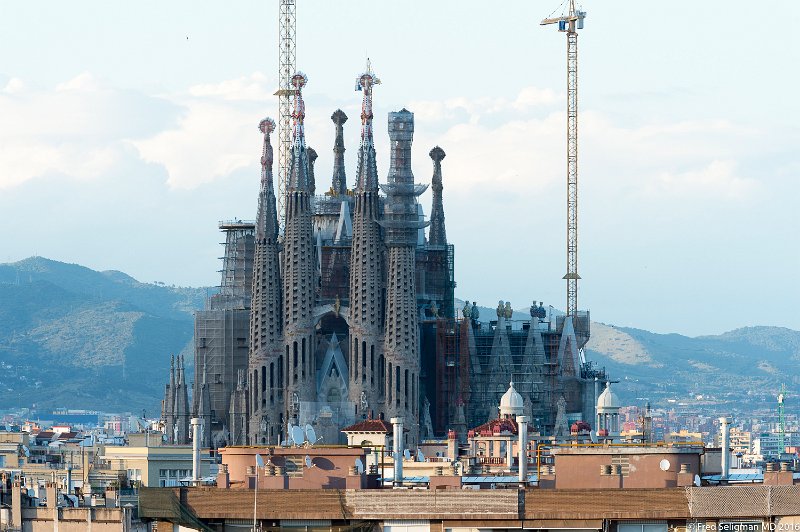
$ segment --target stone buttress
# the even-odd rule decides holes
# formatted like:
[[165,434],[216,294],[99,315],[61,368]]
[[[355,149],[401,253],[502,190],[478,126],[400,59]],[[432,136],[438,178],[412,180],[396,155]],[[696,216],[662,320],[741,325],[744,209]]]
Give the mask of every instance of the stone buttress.
[[386,364],[386,396],[385,409],[388,417],[403,417],[409,430],[408,443],[412,447],[418,443],[419,429],[419,348],[418,311],[416,303],[415,254],[419,229],[427,224],[420,221],[417,212],[417,198],[427,186],[415,184],[411,166],[411,148],[414,127],[413,114],[405,109],[389,114],[388,132],[390,137],[391,155],[388,183],[382,187],[386,194],[383,219],[381,223],[385,230],[388,253],[384,353]]
[[353,215],[353,240],[350,265],[349,316],[349,398],[355,405],[356,418],[362,418],[372,410],[377,412],[384,397],[385,385],[385,364],[383,352],[383,307],[384,303],[383,268],[383,244],[381,236],[377,167],[373,136],[372,87],[380,82],[369,67],[357,80],[357,85],[363,92],[361,119],[361,134]]
[[261,180],[257,214],[249,346],[249,364],[247,382],[249,409],[248,443],[255,445],[280,441],[284,424],[281,418],[282,409],[277,407],[284,404],[285,392],[283,372],[284,362],[282,331],[282,296],[283,288],[280,272],[280,252],[278,220],[272,170],[273,164],[273,149],[269,138],[275,127],[275,122],[269,117],[260,122],[259,129],[263,135],[263,149],[261,161]]
[[301,401],[315,401],[315,334],[313,313],[317,283],[312,219],[313,215],[310,164],[304,134],[304,104],[301,91],[307,80],[305,75],[299,72],[292,77],[294,93],[294,127],[290,166],[286,187],[285,231],[283,253],[283,276],[284,362],[286,393],[285,413],[290,422],[298,418]]

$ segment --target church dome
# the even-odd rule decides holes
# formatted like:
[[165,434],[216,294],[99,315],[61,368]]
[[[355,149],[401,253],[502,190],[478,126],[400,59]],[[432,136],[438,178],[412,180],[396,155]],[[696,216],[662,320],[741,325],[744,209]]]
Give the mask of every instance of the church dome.
[[521,395],[516,391],[512,381],[509,388],[506,393],[502,396],[499,407],[501,417],[510,416],[523,415],[524,405],[524,401]]
[[615,394],[611,391],[610,387],[610,383],[606,383],[606,387],[600,395],[597,400],[597,407],[598,411],[602,410],[615,409],[620,409],[620,404]]

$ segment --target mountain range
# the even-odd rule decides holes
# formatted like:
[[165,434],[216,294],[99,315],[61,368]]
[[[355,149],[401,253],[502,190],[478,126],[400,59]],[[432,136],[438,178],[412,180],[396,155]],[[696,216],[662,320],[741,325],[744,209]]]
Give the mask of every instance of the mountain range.
[[[119,271],[100,271],[33,256],[22,261],[0,265],[0,409],[35,406],[40,412],[61,407],[126,412],[146,411],[152,416],[157,414],[168,374],[170,354],[185,354],[188,372],[192,371],[193,311],[201,309],[212,288],[188,288],[142,283]],[[648,399],[656,405],[716,405],[721,412],[772,407],[778,386],[784,382],[790,389],[800,383],[800,332],[778,327],[748,327],[713,336],[689,337],[676,334],[663,334],[593,322],[590,340],[586,347],[586,358],[607,369],[613,379],[621,381],[615,388],[626,404],[636,404]],[[481,307],[481,318],[488,319],[496,311]],[[515,318],[530,319],[526,313],[515,312]]]
[[35,406],[41,411],[58,407],[92,409],[107,411],[140,412],[143,408],[153,415],[160,405],[171,354],[183,353],[189,366],[192,362],[193,311],[202,307],[207,294],[207,288],[184,288],[142,283],[121,272],[111,271],[98,272],[82,266],[33,257],[14,263],[0,265],[0,408],[27,407]]

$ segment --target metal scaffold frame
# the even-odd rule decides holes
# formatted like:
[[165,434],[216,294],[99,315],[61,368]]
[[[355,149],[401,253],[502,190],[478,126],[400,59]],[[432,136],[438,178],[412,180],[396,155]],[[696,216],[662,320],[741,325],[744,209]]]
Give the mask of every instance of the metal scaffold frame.
[[549,17],[542,20],[541,25],[557,24],[560,32],[565,32],[567,36],[567,251],[567,271],[563,278],[567,281],[567,295],[566,310],[567,316],[576,317],[577,311],[578,281],[581,277],[578,273],[578,72],[577,31],[583,28],[586,12],[576,9],[574,0],[569,0],[568,14],[557,17]]
[[279,85],[276,94],[279,98],[278,131],[278,191],[277,195],[279,226],[282,234],[285,223],[285,196],[287,176],[289,169],[292,129],[292,96],[294,92],[290,81],[296,70],[296,53],[295,49],[296,27],[296,5],[295,0],[279,0]]
[[577,313],[578,271],[578,126],[578,117],[577,32],[568,32],[567,37],[567,272],[564,278],[567,280],[567,314],[574,317]]

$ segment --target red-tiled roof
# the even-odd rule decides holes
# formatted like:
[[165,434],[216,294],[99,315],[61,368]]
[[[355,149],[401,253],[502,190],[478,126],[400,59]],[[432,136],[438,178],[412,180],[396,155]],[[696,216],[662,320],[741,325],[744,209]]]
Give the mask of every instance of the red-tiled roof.
[[469,436],[477,436],[498,434],[505,433],[517,434],[517,424],[513,419],[507,418],[498,418],[483,424],[469,431]]
[[383,419],[365,419],[341,430],[344,432],[367,432],[388,433],[392,432],[392,426]]

